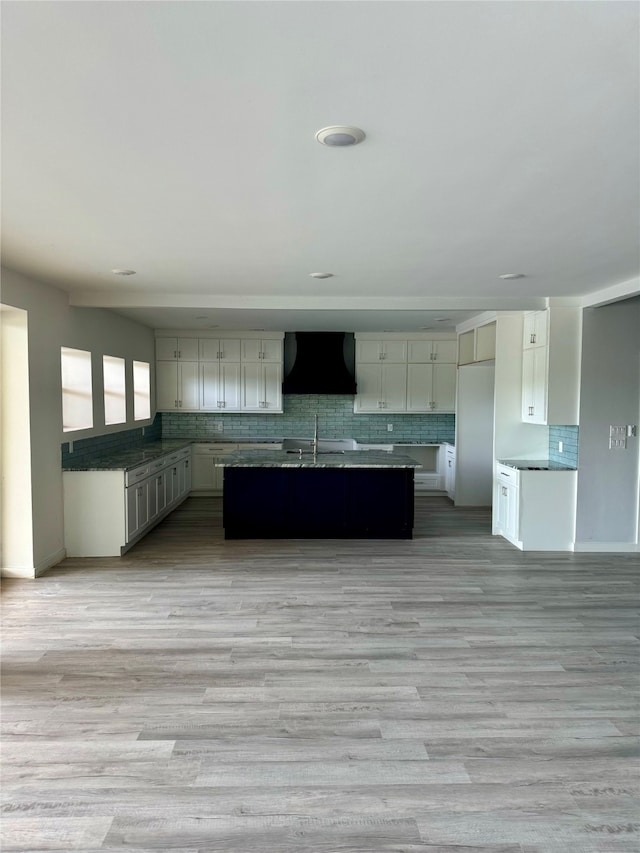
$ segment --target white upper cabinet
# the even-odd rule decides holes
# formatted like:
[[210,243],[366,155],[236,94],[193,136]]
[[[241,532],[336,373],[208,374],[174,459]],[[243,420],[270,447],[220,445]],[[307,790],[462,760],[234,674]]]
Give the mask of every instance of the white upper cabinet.
[[198,339],[194,338],[168,337],[156,337],[156,356],[157,360],[175,360],[198,361],[199,356],[198,349]]
[[242,363],[241,386],[241,411],[262,412],[282,412],[282,368],[280,364],[253,362]]
[[364,363],[358,367],[357,377],[358,389],[355,412],[388,413],[406,411],[406,364],[376,364]]
[[[246,338],[240,333],[226,335],[186,337],[189,333],[174,332],[156,337],[156,398],[158,411],[173,411],[178,410],[195,411],[238,412],[243,411],[282,412],[282,397],[283,333],[268,333],[258,336],[248,333]],[[261,369],[244,371],[242,365],[253,365]]]
[[530,423],[549,425],[577,425],[579,420],[580,362],[582,315],[581,308],[554,307],[544,311],[528,312],[524,315],[522,388],[522,421]]
[[454,412],[457,374],[457,339],[453,337],[395,333],[387,335],[366,334],[356,334],[356,370],[357,394],[354,403],[354,412],[386,414],[405,412],[417,413]]
[[241,339],[241,361],[247,361],[281,363],[283,356],[283,347],[282,340],[264,339]]
[[410,340],[408,343],[408,363],[430,363],[434,362],[456,364],[457,360],[457,340]]
[[356,340],[356,361],[364,363],[376,363],[382,361],[389,363],[406,363],[407,359],[407,342],[403,340],[368,339]]
[[546,346],[548,339],[549,311],[546,310],[542,311],[528,312],[524,314],[523,336],[523,349]]
[[455,412],[457,368],[455,364],[410,364],[408,368],[407,383],[407,411],[416,413],[423,412]]
[[199,339],[199,357],[200,361],[216,362],[224,362],[228,363],[235,362],[240,363],[240,339],[221,339]]

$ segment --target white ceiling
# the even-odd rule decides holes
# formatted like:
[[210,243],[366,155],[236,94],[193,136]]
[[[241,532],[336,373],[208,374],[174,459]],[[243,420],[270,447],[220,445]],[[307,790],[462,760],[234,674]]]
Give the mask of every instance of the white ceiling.
[[[2,36],[3,264],[69,291],[72,304],[108,307],[156,327],[409,329],[430,326],[441,328],[483,310],[539,306],[544,297],[576,297],[630,280],[639,273],[639,4],[611,2],[401,2],[13,2],[4,0]],[[313,138],[320,127],[342,123],[361,126],[368,138],[349,150],[323,147]],[[332,271],[336,277],[319,282],[308,277],[314,271]],[[505,283],[500,273],[525,272],[527,278]],[[135,268],[136,276],[116,277],[111,268]]]

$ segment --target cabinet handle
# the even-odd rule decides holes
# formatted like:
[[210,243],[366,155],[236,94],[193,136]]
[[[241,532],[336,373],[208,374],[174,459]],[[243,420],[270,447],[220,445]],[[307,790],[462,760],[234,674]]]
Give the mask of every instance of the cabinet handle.
[[181,358],[181,351],[178,351],[178,358]]
[[177,408],[178,408],[178,402],[176,399],[174,402],[174,407]]
[[530,343],[536,343],[536,336],[535,334],[531,334],[530,337]]
[[434,361],[434,354],[432,353],[430,353],[430,360]]
[[173,356],[175,358],[179,357],[178,356],[178,352],[176,351],[174,351]]
[[529,416],[533,416],[534,412],[534,408],[535,407],[531,406],[529,408]]
[[502,486],[502,495],[505,496],[507,495],[507,488],[504,486]]

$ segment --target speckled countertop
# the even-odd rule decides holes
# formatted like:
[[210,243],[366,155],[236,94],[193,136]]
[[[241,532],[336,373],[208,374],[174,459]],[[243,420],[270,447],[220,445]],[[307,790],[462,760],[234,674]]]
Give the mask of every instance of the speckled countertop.
[[510,460],[499,459],[497,463],[519,470],[534,470],[557,471],[574,471],[578,469],[573,466],[562,465],[558,463],[552,462],[547,459],[541,460],[518,459]]
[[162,456],[190,446],[192,442],[178,439],[164,440],[150,442],[124,450],[120,450],[110,453],[106,452],[93,454],[88,459],[85,454],[76,461],[69,460],[65,462],[62,468],[63,471],[76,471],[129,470],[152,461]]
[[321,452],[316,455],[309,453],[299,454],[295,452],[262,450],[234,451],[218,461],[215,467],[316,468],[422,468],[421,464],[407,455],[394,452],[357,450],[337,453],[329,452]]

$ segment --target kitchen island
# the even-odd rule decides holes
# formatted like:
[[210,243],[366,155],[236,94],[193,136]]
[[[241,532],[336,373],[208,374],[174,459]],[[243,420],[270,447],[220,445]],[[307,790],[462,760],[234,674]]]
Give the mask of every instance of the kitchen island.
[[421,464],[407,455],[394,452],[368,451],[320,452],[316,454],[309,452],[255,450],[235,452],[219,460],[217,465],[224,468],[223,503],[223,520],[225,539],[286,538],[412,538],[414,511],[414,472]]

